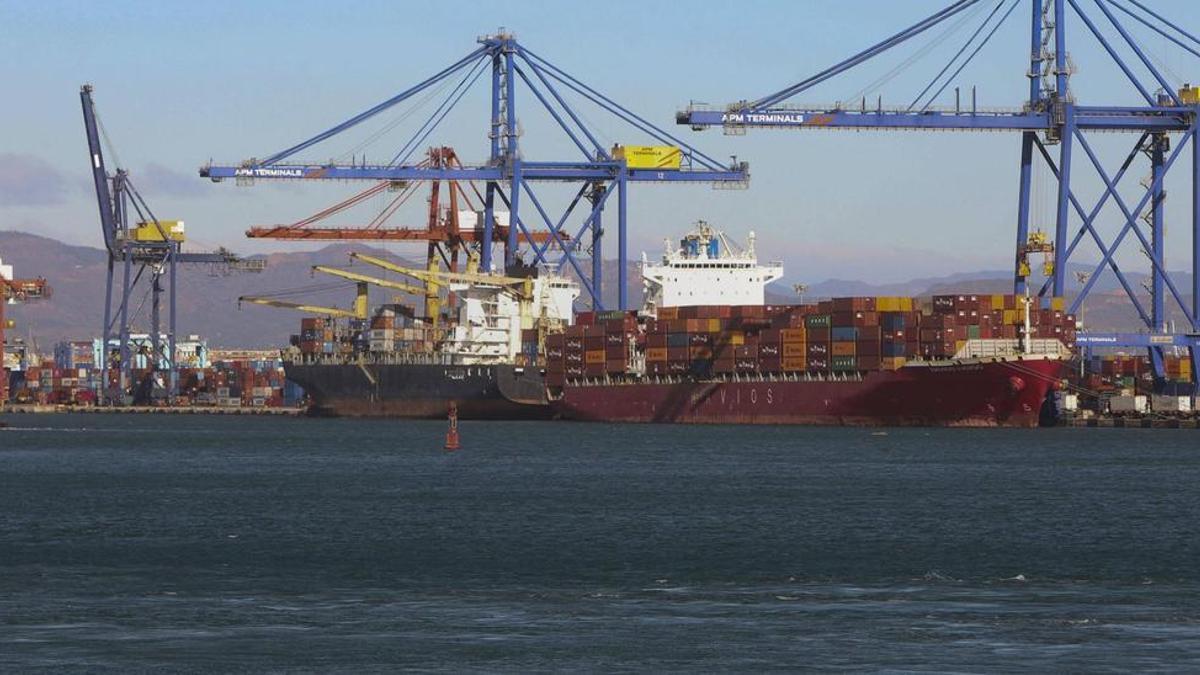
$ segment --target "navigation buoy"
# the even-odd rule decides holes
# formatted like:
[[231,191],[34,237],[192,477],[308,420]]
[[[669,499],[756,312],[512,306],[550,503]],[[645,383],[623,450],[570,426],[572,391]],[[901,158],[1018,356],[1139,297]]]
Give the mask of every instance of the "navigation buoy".
[[449,420],[449,426],[444,447],[445,451],[452,451],[460,449],[460,442],[457,427],[457,407],[455,402],[450,402],[448,418]]

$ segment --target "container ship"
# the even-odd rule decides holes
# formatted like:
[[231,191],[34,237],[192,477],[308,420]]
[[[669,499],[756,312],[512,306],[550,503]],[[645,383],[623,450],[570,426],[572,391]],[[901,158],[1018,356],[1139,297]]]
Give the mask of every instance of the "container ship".
[[457,304],[448,325],[436,325],[426,319],[415,318],[409,308],[399,305],[382,305],[369,320],[351,320],[343,326],[330,318],[304,318],[291,348],[282,352],[286,377],[303,388],[310,400],[309,413],[320,416],[425,418],[444,418],[451,402],[455,402],[461,419],[535,419],[551,417],[542,375],[536,363],[548,331],[562,331],[572,320],[574,302],[580,291],[575,281],[529,268],[520,277],[487,276],[447,285]]
[[758,264],[752,240],[742,249],[703,222],[656,261],[643,260],[646,304],[641,312],[580,313],[573,325],[546,338],[546,381],[552,408],[561,418],[586,421],[735,424],[983,426],[1036,427],[1070,357],[1077,323],[1063,311],[1062,299],[1048,299],[1046,308],[1033,308],[1027,298],[1010,295],[935,295],[926,300],[904,297],[848,297],[794,305],[766,305],[764,285],[783,275],[781,263]]

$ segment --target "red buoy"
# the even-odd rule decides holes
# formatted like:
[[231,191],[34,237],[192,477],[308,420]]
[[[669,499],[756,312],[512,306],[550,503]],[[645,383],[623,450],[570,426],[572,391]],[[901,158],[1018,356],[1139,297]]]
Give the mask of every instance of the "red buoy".
[[460,442],[457,427],[457,407],[455,402],[450,403],[448,419],[449,419],[449,428],[446,435],[446,439],[444,447],[445,451],[452,451],[460,449]]

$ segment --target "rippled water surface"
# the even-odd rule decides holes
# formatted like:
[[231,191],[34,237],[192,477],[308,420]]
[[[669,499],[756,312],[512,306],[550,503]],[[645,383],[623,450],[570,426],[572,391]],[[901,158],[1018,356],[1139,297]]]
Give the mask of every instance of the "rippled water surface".
[[5,416],[12,428],[0,430],[0,670],[388,671],[403,667],[445,671],[814,669],[960,671],[1037,670],[1200,670],[1200,433],[1180,430],[890,430],[462,423],[464,450],[444,454],[441,423],[146,416]]

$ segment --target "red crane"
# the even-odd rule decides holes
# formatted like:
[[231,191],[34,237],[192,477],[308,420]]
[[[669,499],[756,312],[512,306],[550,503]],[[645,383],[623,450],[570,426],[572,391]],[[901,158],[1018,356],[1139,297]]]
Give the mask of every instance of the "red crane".
[[3,368],[5,340],[5,330],[7,326],[4,309],[10,301],[21,302],[48,298],[51,293],[51,289],[44,278],[30,279],[16,279],[10,280],[0,277],[0,406],[8,402],[8,393],[9,375],[7,369]]
[[[459,272],[460,253],[469,251],[470,245],[482,245],[484,227],[480,216],[470,228],[460,228],[460,206],[481,215],[484,197],[472,181],[429,180],[430,187],[426,227],[422,228],[388,227],[387,222],[417,191],[418,181],[381,181],[362,191],[307,218],[288,225],[256,226],[246,231],[246,237],[288,240],[336,241],[427,241],[425,270],[439,270],[439,258],[449,272]],[[323,220],[360,204],[369,198],[389,192],[398,192],[375,217],[364,226],[334,227],[316,226]],[[452,147],[430,147],[419,167],[434,169],[464,168]],[[509,226],[498,223],[493,228],[492,243],[503,243],[507,252]],[[529,233],[533,242],[544,243],[552,238],[548,231],[540,230]],[[452,295],[448,300],[452,308],[456,302]],[[558,235],[567,241],[568,235],[564,232]]]
[[[449,271],[458,272],[459,252],[465,250],[467,245],[480,243],[483,238],[482,221],[465,230],[460,228],[459,213],[461,205],[475,212],[482,211],[483,196],[473,183],[466,182],[469,190],[458,180],[431,180],[427,222],[425,228],[388,227],[385,222],[416,193],[417,182],[397,181],[381,181],[349,198],[300,221],[287,225],[255,226],[246,231],[246,237],[288,240],[369,241],[424,241],[428,243],[427,263],[435,262],[439,252]],[[366,226],[346,227],[320,227],[314,225],[327,218],[357,205],[386,191],[399,192]],[[426,158],[417,166],[434,169],[463,168],[462,164],[452,147],[430,147]],[[493,231],[493,243],[508,243],[508,226],[497,224]],[[551,239],[548,231],[536,231],[531,233],[534,242],[543,243]],[[442,183],[446,184],[446,205],[442,203]]]

